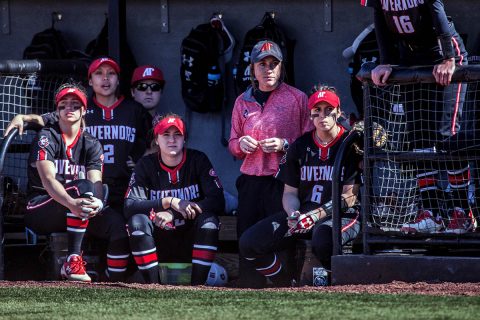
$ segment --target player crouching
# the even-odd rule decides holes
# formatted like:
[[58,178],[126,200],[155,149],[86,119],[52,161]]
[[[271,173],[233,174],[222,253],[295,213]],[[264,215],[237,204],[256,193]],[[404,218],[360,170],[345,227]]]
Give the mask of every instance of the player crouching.
[[[280,165],[277,178],[284,182],[284,189],[282,201],[284,210],[269,216],[249,228],[240,238],[239,247],[242,255],[255,262],[257,271],[272,281],[275,286],[289,286],[291,282],[276,253],[294,244],[296,239],[311,239],[313,252],[327,270],[331,270],[331,256],[333,251],[332,232],[332,173],[336,155],[343,140],[347,137],[348,133],[337,121],[341,114],[339,98],[332,87],[321,86],[315,88],[307,103],[315,129],[298,138],[290,147]],[[342,243],[344,244],[354,239],[360,231],[359,210],[355,205],[360,182],[359,164],[361,160],[360,156],[355,154],[353,149],[343,170],[342,212]]]
[[113,212],[101,214],[104,207],[102,185],[103,149],[98,140],[83,130],[85,126],[84,119],[87,107],[87,98],[83,88],[75,84],[65,84],[58,89],[55,98],[58,116],[58,121],[44,127],[38,133],[31,146],[28,170],[29,186],[29,200],[25,217],[26,226],[39,234],[68,231],[68,256],[61,269],[61,274],[64,279],[90,282],[91,280],[85,269],[86,262],[82,259],[81,250],[82,241],[87,230],[94,236],[109,239],[108,257],[110,262],[115,260],[114,267],[110,270],[111,280],[123,280],[129,254],[128,239],[122,216]]
[[158,146],[158,152],[144,156],[137,163],[131,178],[125,201],[125,214],[128,219],[128,227],[133,257],[146,283],[159,283],[159,269],[158,262],[192,262],[191,285],[202,285],[206,283],[207,277],[217,251],[219,224],[217,214],[222,212],[224,205],[223,188],[207,156],[202,152],[184,147],[186,134],[184,123],[178,115],[169,114],[158,122],[154,127],[155,141]]

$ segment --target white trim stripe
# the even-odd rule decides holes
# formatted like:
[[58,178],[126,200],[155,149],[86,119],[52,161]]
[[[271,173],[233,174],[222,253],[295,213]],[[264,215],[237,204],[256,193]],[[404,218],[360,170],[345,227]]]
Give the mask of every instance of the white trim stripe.
[[125,259],[129,257],[130,255],[131,254],[121,255],[115,255],[107,254],[107,258],[116,259]]
[[194,246],[193,247],[197,249],[204,249],[217,251],[217,247],[213,246],[202,245],[194,244]]
[[111,272],[124,272],[128,269],[126,268],[116,268],[108,267],[108,271]]
[[136,256],[148,254],[156,251],[156,248],[152,248],[152,249],[141,251],[132,251],[132,254]]
[[158,265],[158,262],[154,262],[152,263],[144,266],[138,265],[138,267],[137,265],[138,269],[143,270],[149,269],[154,267]]
[[195,259],[192,259],[192,264],[198,264],[206,266],[211,266],[212,264],[212,262],[207,262]]
[[256,268],[256,270],[261,271],[261,270],[265,270],[269,269],[275,265],[277,260],[277,257],[274,253],[274,260],[272,264],[267,267],[261,268]]
[[86,232],[86,228],[82,229],[78,229],[67,227],[67,231],[79,233],[84,233]]

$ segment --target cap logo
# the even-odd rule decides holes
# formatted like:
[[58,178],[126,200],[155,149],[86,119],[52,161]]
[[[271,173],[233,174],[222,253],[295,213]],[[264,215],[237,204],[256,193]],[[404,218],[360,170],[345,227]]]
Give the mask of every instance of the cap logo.
[[272,50],[272,43],[268,42],[267,42],[263,44],[260,50],[261,52],[265,51],[269,51]]
[[317,98],[324,98],[326,92],[324,91],[320,91],[317,96]]
[[144,72],[143,73],[143,77],[152,76],[152,75],[154,71],[154,69],[149,67],[150,68],[145,68]]
[[109,61],[109,58],[101,58],[100,62],[102,63],[106,61]]
[[167,123],[175,123],[175,118],[169,118]]

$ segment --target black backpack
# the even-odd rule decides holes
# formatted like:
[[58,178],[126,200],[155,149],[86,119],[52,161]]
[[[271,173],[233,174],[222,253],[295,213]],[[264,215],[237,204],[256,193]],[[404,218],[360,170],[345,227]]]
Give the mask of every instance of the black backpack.
[[246,33],[240,53],[236,64],[233,73],[237,91],[237,95],[245,91],[251,83],[250,76],[250,54],[256,43],[262,40],[270,40],[279,45],[283,55],[283,62],[287,72],[285,82],[294,85],[293,55],[294,51],[295,41],[287,38],[283,31],[276,23],[273,12],[266,12],[260,24],[251,29]]
[[30,44],[24,51],[23,55],[23,59],[66,59],[68,51],[67,47],[66,42],[61,32],[52,27],[45,30],[34,35],[34,36]]
[[180,74],[183,99],[187,108],[193,111],[201,113],[214,112],[222,110],[225,96],[224,87],[224,80],[223,72],[225,63],[223,57],[224,45],[221,31],[210,23],[207,23],[199,25],[191,30],[188,36],[184,38],[181,44],[181,63]]

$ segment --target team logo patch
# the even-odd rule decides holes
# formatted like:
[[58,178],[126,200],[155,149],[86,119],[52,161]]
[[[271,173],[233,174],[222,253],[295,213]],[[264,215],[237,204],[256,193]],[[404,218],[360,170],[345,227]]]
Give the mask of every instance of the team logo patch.
[[38,142],[39,147],[42,148],[46,148],[49,144],[49,139],[45,136],[41,136]]
[[129,187],[133,186],[133,185],[135,182],[135,173],[132,173],[129,183]]
[[213,168],[209,170],[209,175],[213,177],[217,177],[217,175],[214,169]]

